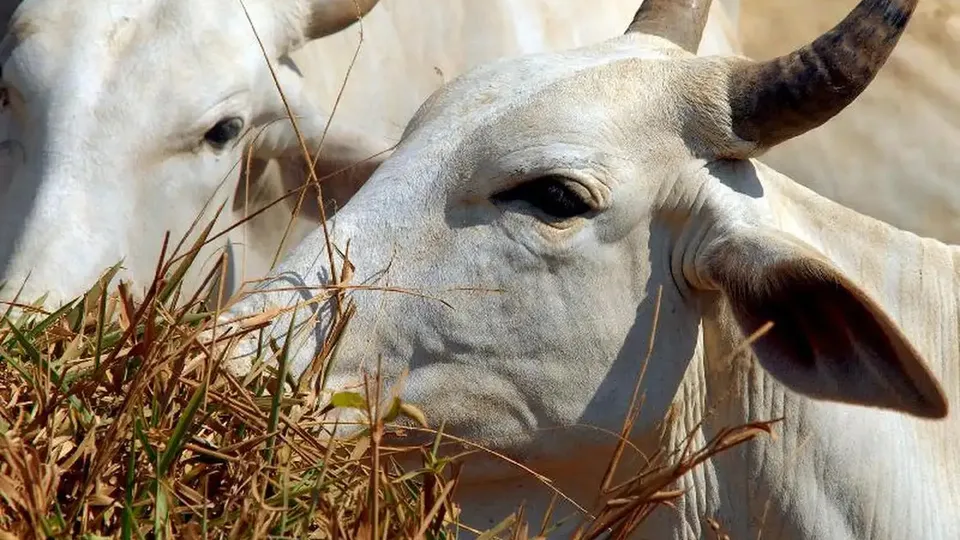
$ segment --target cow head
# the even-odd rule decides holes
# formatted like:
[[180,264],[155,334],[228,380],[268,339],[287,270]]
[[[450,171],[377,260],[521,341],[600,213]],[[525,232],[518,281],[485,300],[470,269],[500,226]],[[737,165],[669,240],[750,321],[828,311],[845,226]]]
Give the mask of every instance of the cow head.
[[[946,415],[945,397],[923,361],[889,316],[822,254],[783,230],[754,156],[831,118],[861,94],[888,57],[916,2],[865,0],[839,25],[802,49],[766,63],[727,57],[694,57],[708,2],[646,1],[626,35],[593,47],[506,60],[475,69],[436,92],[414,116],[395,152],[337,215],[295,248],[264,287],[237,306],[236,315],[300,306],[277,319],[270,331],[280,340],[293,327],[290,370],[301,377],[325,349],[323,341],[335,312],[322,291],[351,262],[346,298],[357,308],[332,358],[326,383],[331,390],[353,386],[379,365],[390,382],[407,370],[403,394],[449,431],[524,457],[570,455],[598,436],[611,445],[609,436],[589,430],[560,431],[552,428],[586,424],[617,431],[627,408],[658,312],[657,337],[645,380],[648,391],[637,429],[650,428],[668,409],[693,357],[725,355],[770,318],[778,323],[753,349],[762,367],[792,389],[815,398],[884,407],[923,417]],[[256,346],[256,338],[241,345],[235,368],[240,369]]]
[[48,303],[69,299],[89,286],[104,269],[124,259],[124,276],[141,286],[151,280],[165,230],[176,243],[205,207],[204,221],[236,187],[244,145],[256,139],[257,158],[277,157],[300,149],[289,122],[277,122],[288,115],[266,60],[272,61],[291,110],[308,136],[322,131],[328,117],[310,103],[296,70],[281,63],[284,56],[306,42],[337,31],[357,20],[376,4],[376,0],[257,0],[80,2],[56,0],[26,0],[13,15],[0,51],[3,88],[7,97],[4,177],[0,178],[0,282],[8,282],[0,297],[7,298],[27,280],[22,299],[31,300],[49,292]]

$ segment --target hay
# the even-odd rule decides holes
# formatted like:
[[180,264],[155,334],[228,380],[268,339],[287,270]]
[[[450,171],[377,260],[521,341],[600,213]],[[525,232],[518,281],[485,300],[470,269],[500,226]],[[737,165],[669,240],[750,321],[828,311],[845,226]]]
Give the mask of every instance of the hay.
[[[439,454],[440,434],[432,446],[419,449],[425,466],[405,472],[391,459],[395,448],[385,450],[378,442],[400,415],[426,423],[418,409],[395,398],[389,406],[373,412],[362,394],[340,393],[327,407],[357,407],[369,418],[379,418],[352,440],[331,439],[318,396],[277,383],[277,369],[241,382],[221,368],[222,359],[199,336],[211,328],[216,315],[204,302],[224,259],[213,269],[200,292],[185,298],[180,283],[193,257],[161,258],[156,278],[141,301],[136,300],[123,282],[108,287],[120,266],[112,268],[85,295],[52,314],[35,308],[39,303],[6,305],[0,328],[0,529],[17,538],[293,538],[453,538],[457,510],[449,496],[456,484],[456,462]],[[670,465],[661,462],[607,493],[609,500],[581,528],[579,536],[592,539],[607,531],[617,538],[636,527],[650,512],[683,493],[669,489],[678,478],[713,455],[770,430],[768,424],[753,424],[724,432],[698,452],[687,451]],[[521,510],[498,527],[498,537],[525,538],[530,533]],[[285,345],[272,344],[282,362]],[[244,331],[256,331],[266,320]]]

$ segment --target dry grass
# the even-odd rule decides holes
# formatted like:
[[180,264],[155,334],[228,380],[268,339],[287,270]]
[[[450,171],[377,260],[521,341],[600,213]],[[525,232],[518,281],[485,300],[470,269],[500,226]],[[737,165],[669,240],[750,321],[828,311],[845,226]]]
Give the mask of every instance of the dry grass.
[[[442,478],[443,462],[428,459],[428,468],[403,478],[387,465],[374,469],[369,458],[369,435],[349,442],[327,441],[316,398],[279,390],[274,374],[240,382],[221,369],[209,346],[198,339],[214,318],[200,300],[206,293],[183,299],[176,284],[190,258],[177,266],[168,266],[157,274],[173,278],[156,280],[143,301],[136,303],[122,282],[115,288],[94,287],[88,294],[51,315],[30,309],[6,309],[0,329],[0,495],[0,528],[17,537],[227,538],[302,537],[364,537],[374,521],[372,508],[379,508],[378,537],[404,537],[439,529],[429,515],[446,483]],[[366,406],[349,395],[341,394],[337,400],[341,406]],[[406,405],[388,416],[416,411]],[[112,271],[101,282],[110,282]]]
[[[0,323],[0,525],[2,538],[287,538],[454,538],[456,509],[449,499],[456,482],[457,464],[440,454],[441,435],[431,447],[421,448],[424,467],[403,472],[378,442],[399,415],[425,421],[415,407],[395,399],[381,413],[372,415],[364,395],[339,393],[328,406],[361,408],[374,422],[352,440],[331,440],[317,396],[276,384],[276,369],[247,381],[239,381],[220,368],[221,360],[199,337],[216,318],[203,303],[220,265],[210,273],[203,292],[184,297],[179,283],[193,257],[161,258],[155,281],[142,300],[136,301],[122,282],[108,287],[118,267],[113,268],[85,295],[52,314],[25,305],[7,306]],[[623,537],[655,509],[682,494],[670,489],[678,478],[714,454],[770,430],[766,423],[728,430],[696,453],[689,448],[607,491],[609,499],[580,529],[580,538]],[[489,537],[524,538],[531,536],[521,511],[493,530]],[[283,344],[270,344],[278,355],[282,372],[286,350]]]

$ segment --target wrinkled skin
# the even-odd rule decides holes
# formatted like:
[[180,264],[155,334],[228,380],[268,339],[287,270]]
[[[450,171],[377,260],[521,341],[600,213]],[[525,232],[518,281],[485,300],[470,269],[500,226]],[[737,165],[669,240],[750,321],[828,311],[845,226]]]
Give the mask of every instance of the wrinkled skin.
[[[286,115],[263,55],[237,0],[80,2],[72,0],[27,0],[13,21],[13,32],[3,51],[3,76],[13,103],[4,112],[5,145],[0,150],[0,282],[8,281],[0,300],[9,299],[29,275],[21,299],[33,300],[46,293],[50,308],[85,291],[106,268],[124,259],[122,278],[133,281],[133,292],[141,293],[154,275],[164,232],[171,231],[171,250],[205,207],[200,223],[204,225],[221,202],[227,205],[214,231],[221,231],[304,183],[305,175],[299,142],[288,122],[272,122]],[[576,1],[500,0],[478,4],[472,1],[384,0],[364,18],[364,41],[328,132],[327,124],[360,40],[359,24],[325,37],[310,32],[330,21],[306,19],[306,6],[333,4],[333,0],[246,0],[246,4],[311,151],[324,144],[317,174],[327,175],[367,159],[353,169],[324,181],[329,213],[341,206],[387,154],[418,105],[445,81],[472,66],[507,55],[589,44],[620,30],[635,7],[632,1],[618,0],[598,9]],[[316,192],[311,189],[284,246],[280,247],[296,196],[211,243],[199,256],[186,281],[188,291],[211,269],[226,242],[232,257],[225,287],[227,296],[245,281],[263,276],[278,252],[294,244],[317,224]],[[204,140],[207,130],[232,116],[243,120],[241,135],[219,148]],[[255,160],[249,178],[242,171],[242,150],[253,143]],[[258,139],[253,139],[268,122],[271,127]]]
[[[639,538],[708,538],[706,517],[716,518],[732,538],[834,539],[955,538],[960,534],[957,416],[947,408],[958,396],[957,248],[896,229],[819,196],[752,158],[758,148],[732,134],[727,98],[732,62],[718,57],[696,58],[658,37],[630,34],[595,46],[500,61],[473,70],[434,93],[411,120],[400,145],[340,212],[293,249],[262,290],[238,304],[228,320],[308,301],[313,292],[269,291],[283,286],[322,287],[331,283],[325,234],[338,249],[334,267],[339,272],[348,241],[354,288],[347,295],[357,308],[333,360],[326,390],[353,388],[380,363],[388,383],[408,372],[401,396],[422,408],[431,425],[509,456],[549,477],[580,505],[590,507],[634,390],[657,311],[657,339],[644,376],[644,404],[630,439],[644,452],[681,450],[688,432],[699,447],[729,425],[785,417],[776,439],[762,439],[711,460],[682,480],[677,512],[661,508],[640,528]],[[457,489],[466,524],[483,529],[498,523],[524,501],[528,522],[538,524],[553,492],[514,467],[473,456]],[[294,376],[307,376],[336,311],[329,301],[296,309],[291,368]],[[250,369],[256,336],[239,343],[231,368],[240,374]],[[776,326],[750,349],[730,354],[768,319]],[[273,321],[268,333],[282,341],[291,319],[288,314]],[[629,450],[623,471],[643,461]]]

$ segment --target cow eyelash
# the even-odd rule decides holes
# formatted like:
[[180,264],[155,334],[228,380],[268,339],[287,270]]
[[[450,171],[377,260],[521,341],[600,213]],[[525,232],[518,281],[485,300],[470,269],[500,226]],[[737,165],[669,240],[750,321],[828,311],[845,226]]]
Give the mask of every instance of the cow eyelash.
[[559,175],[545,175],[520,184],[491,196],[494,202],[503,203],[522,201],[536,208],[548,216],[555,219],[568,219],[584,215],[594,210],[593,206],[574,190],[569,187],[570,179]]
[[229,143],[239,137],[243,131],[244,125],[243,119],[236,117],[223,118],[218,122],[204,134],[204,140],[213,147],[217,149],[222,149]]

